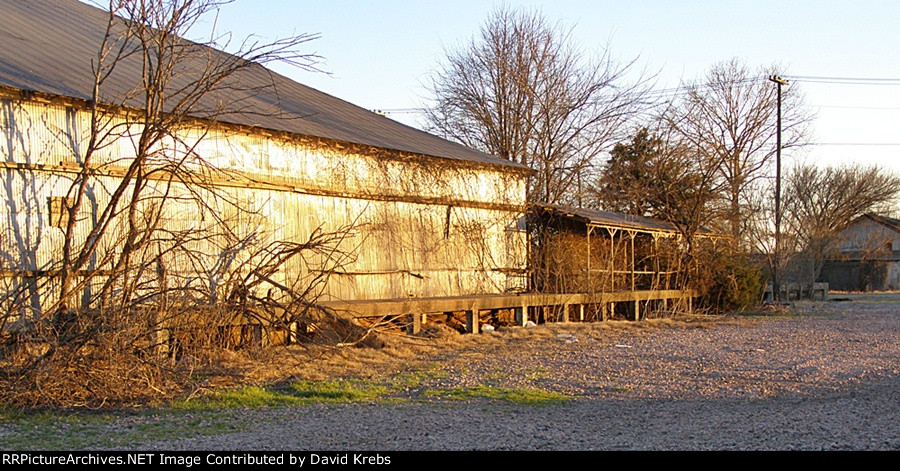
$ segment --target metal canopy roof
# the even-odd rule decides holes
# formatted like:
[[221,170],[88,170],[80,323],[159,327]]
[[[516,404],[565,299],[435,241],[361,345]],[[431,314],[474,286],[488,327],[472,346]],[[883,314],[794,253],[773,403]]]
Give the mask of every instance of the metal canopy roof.
[[862,219],[867,218],[892,230],[896,232],[900,232],[900,219],[890,218],[892,217],[883,216],[872,213],[868,213],[851,222],[851,225]]
[[[536,203],[534,206],[558,216],[574,219],[588,225],[646,232],[678,234],[680,230],[672,223],[667,221],[615,212],[592,209],[570,207],[566,206]],[[701,228],[700,233],[709,236],[709,231]]]

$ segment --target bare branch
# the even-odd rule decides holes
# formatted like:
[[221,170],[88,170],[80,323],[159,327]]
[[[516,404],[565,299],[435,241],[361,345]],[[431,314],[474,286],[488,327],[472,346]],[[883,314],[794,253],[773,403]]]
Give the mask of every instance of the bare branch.
[[578,180],[597,165],[597,159],[620,137],[625,124],[643,110],[646,104],[647,80],[641,76],[631,83],[625,81],[635,62],[619,63],[612,58],[608,46],[597,58],[589,59],[571,44],[570,30],[549,23],[537,13],[515,11],[500,7],[489,17],[477,38],[458,50],[448,51],[446,61],[432,77],[431,89],[435,97],[434,105],[428,110],[427,118],[434,132],[494,155],[532,167],[538,172],[531,182],[530,198],[535,201],[555,203],[574,198]]

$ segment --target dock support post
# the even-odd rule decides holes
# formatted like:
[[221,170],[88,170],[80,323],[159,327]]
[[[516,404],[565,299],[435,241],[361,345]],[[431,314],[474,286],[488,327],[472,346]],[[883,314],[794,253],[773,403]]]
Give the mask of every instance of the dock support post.
[[563,310],[560,321],[564,323],[568,323],[569,321],[569,313],[571,306],[571,304],[564,304],[563,306]]
[[479,333],[480,329],[479,324],[479,317],[480,313],[478,308],[474,307],[473,309],[466,311],[466,333]]
[[584,322],[585,316],[585,305],[583,304],[579,304],[579,322]]
[[171,331],[169,329],[159,328],[151,333],[151,340],[153,343],[155,353],[159,359],[173,358],[172,339]]
[[407,332],[410,334],[416,334],[421,331],[423,322],[424,314],[414,313],[410,313],[407,315],[408,323]]
[[528,305],[523,305],[523,306],[515,308],[514,312],[515,320],[516,325],[523,328],[528,320]]
[[287,336],[286,343],[289,345],[295,344],[299,341],[298,336],[299,338],[298,331],[298,322],[291,322],[287,324]]
[[634,304],[634,320],[637,321],[641,320],[640,303],[637,299],[635,299]]

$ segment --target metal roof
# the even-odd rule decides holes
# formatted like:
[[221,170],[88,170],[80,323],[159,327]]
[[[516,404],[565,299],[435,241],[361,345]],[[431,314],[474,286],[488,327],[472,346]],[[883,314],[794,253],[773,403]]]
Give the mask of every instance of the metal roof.
[[[586,224],[597,226],[649,232],[680,233],[676,225],[667,221],[615,212],[548,204],[535,204],[536,207],[562,217],[572,218]],[[701,229],[701,233],[709,233],[707,229]]]
[[[234,76],[224,89],[206,96],[191,114],[200,118],[209,118],[211,110],[221,110],[223,104],[230,104],[230,112],[215,115],[217,121],[441,158],[526,169],[523,165],[492,156],[408,126],[296,82],[255,63]],[[74,0],[0,0],[0,86],[90,101],[93,82],[91,63],[96,60],[108,19],[107,12]],[[105,85],[101,97],[108,103],[120,103],[122,96],[133,91],[141,79],[142,62],[138,55],[121,60]],[[214,49],[202,47],[205,57],[194,63],[178,63],[182,75],[174,79],[173,88],[188,81],[192,70],[203,70],[209,57],[227,60],[235,57]],[[128,106],[141,107],[143,98],[139,95],[125,102]]]
[[851,223],[852,225],[861,219],[867,218],[888,228],[896,232],[900,232],[900,219],[890,218],[892,217],[883,216],[872,213],[867,213]]

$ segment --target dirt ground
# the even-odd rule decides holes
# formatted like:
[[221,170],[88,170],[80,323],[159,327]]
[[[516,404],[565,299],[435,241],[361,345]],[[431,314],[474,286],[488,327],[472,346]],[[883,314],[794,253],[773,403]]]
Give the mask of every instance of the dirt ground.
[[[351,349],[336,355],[292,356],[282,372],[234,359],[219,366],[237,377],[262,381],[286,375],[312,380],[339,377],[390,385],[388,393],[372,401],[216,411],[169,416],[121,416],[90,429],[97,439],[74,442],[76,447],[164,449],[424,450],[693,450],[716,449],[767,450],[809,449],[900,450],[900,293],[875,295],[846,295],[847,302],[798,302],[790,312],[709,318],[661,319],[640,322],[570,323],[506,329],[476,336],[446,333],[439,339],[396,338],[383,349]],[[166,437],[143,434],[125,443],[102,438],[144,428],[147,421],[187,421],[181,433]],[[198,421],[220,424],[219,428],[196,428]],[[210,376],[210,387],[223,378]]]

